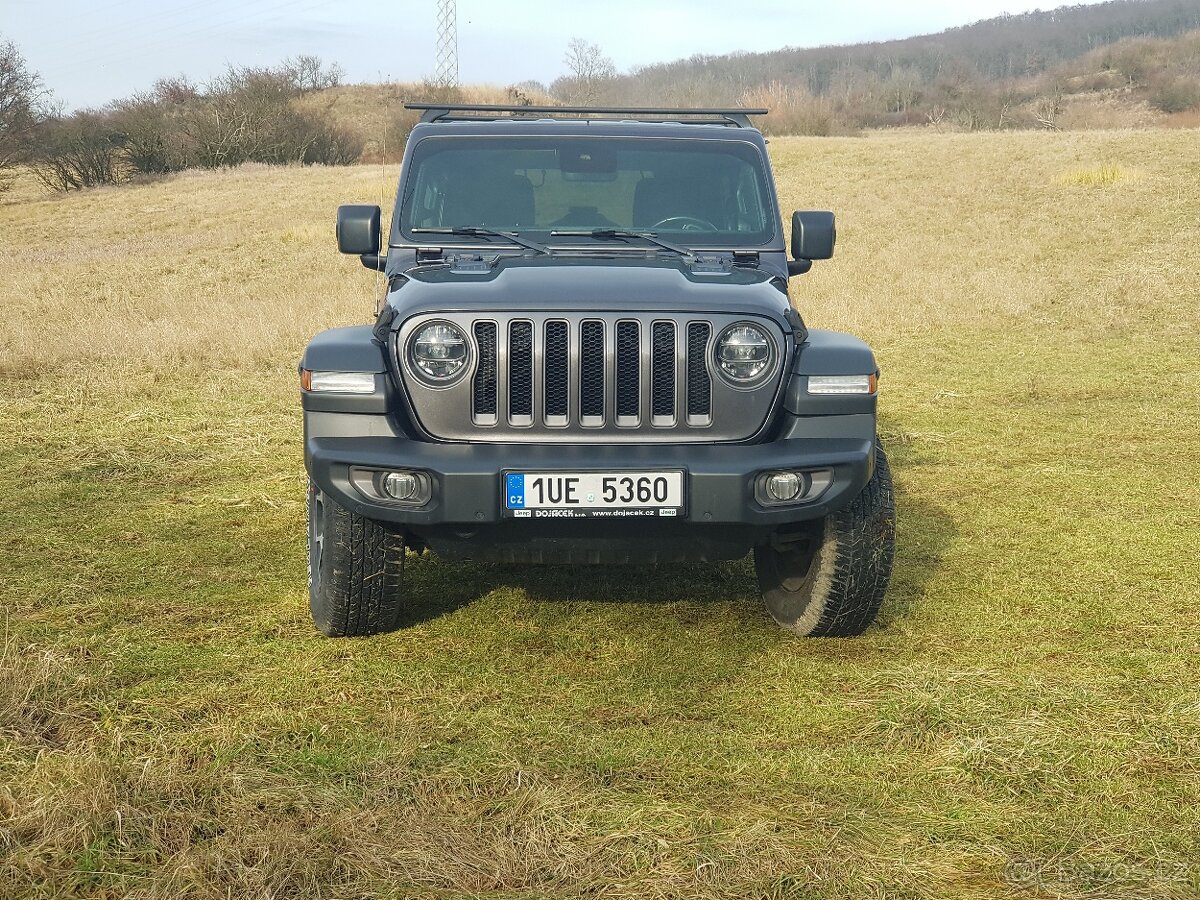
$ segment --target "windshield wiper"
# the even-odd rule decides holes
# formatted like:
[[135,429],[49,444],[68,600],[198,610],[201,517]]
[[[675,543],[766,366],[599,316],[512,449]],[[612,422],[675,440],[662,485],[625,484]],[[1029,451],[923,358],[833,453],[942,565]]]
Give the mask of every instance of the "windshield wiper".
[[412,233],[437,234],[444,234],[483,237],[498,237],[508,240],[513,243],[536,252],[549,255],[550,251],[548,247],[521,237],[517,233],[472,226],[462,227],[434,227],[414,228],[410,229]]
[[690,260],[695,257],[693,251],[687,248],[659,239],[654,232],[639,231],[616,229],[594,229],[574,231],[550,231],[550,237],[588,237],[604,240],[624,240],[635,238],[646,240],[662,248],[676,253]]

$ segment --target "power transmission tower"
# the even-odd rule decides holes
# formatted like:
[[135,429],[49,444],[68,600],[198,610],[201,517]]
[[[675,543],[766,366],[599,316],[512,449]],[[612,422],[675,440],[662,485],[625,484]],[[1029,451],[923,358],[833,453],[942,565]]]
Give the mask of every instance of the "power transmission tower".
[[438,27],[435,81],[441,87],[457,87],[459,78],[458,66],[456,0],[439,0],[437,23]]

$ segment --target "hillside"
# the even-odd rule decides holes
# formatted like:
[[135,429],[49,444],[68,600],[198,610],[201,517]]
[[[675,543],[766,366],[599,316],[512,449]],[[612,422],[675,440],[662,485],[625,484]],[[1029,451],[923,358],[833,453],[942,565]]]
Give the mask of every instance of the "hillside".
[[945,77],[972,78],[989,83],[1045,74],[1094,50],[1128,38],[1171,38],[1200,27],[1200,4],[1192,0],[1117,0],[1093,5],[1066,6],[1053,10],[1003,16],[933,34],[883,42],[809,48],[788,47],[767,53],[740,53],[723,56],[702,56],[640,68],[628,76],[648,92],[666,94],[686,84],[709,83],[736,92],[776,80],[803,86],[817,95],[833,94],[846,83],[845,72],[869,73],[885,80],[903,75],[929,84]]
[[[936,34],[884,42],[698,57],[640,68],[610,85],[612,98],[679,102],[772,100],[786,132],[828,133],[899,124],[931,123],[968,129],[1020,127],[1102,127],[1143,124],[1200,106],[1200,4],[1192,0],[1118,0],[1106,3],[999,17]],[[1083,105],[1071,99],[1077,94],[1094,94]]]
[[[939,130],[1080,129],[1200,125],[1200,4],[1192,0],[1117,0],[1113,2],[998,17],[936,34],[884,42],[690,58],[645,67],[590,84],[592,103],[695,106],[721,104],[765,106],[773,112],[760,123],[769,134],[848,135],[866,129],[913,125],[931,126]],[[365,140],[364,160],[396,160],[415,117],[399,108],[402,100],[427,96],[428,84],[345,85],[312,97],[347,127],[357,128]],[[472,85],[457,90],[457,98],[465,102],[512,102],[518,89]],[[540,84],[519,89],[537,102],[570,102],[579,98],[538,91]]]

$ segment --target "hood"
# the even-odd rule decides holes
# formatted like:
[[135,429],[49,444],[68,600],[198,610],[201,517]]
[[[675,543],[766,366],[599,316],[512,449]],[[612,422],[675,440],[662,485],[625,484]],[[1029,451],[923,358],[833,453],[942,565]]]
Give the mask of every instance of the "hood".
[[509,312],[561,310],[632,311],[743,312],[783,320],[789,308],[785,283],[770,273],[758,269],[739,267],[723,272],[695,272],[679,258],[572,256],[501,257],[478,272],[444,264],[423,265],[411,268],[395,279],[387,301],[400,317],[431,312],[490,310]]

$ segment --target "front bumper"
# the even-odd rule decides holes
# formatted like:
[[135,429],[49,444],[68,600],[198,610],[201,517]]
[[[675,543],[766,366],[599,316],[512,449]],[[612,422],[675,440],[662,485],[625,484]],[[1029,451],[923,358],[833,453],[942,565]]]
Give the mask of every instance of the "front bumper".
[[[664,529],[674,523],[742,525],[768,529],[822,517],[852,501],[873,474],[875,438],[873,415],[798,417],[780,440],[752,445],[450,444],[413,441],[386,427],[363,428],[364,421],[379,417],[309,412],[306,416],[305,452],[307,469],[314,482],[336,502],[365,517],[393,523],[419,534],[423,528],[454,524],[473,528],[503,520],[503,471],[645,471],[682,469],[685,473],[686,510],[682,520],[658,520]],[[368,498],[350,482],[350,467],[420,470],[429,474],[433,486],[432,499],[417,509]],[[808,503],[766,507],[755,500],[754,481],[761,472],[782,469],[829,469],[834,480],[821,495]],[[569,523],[587,529],[589,520],[580,518]]]

